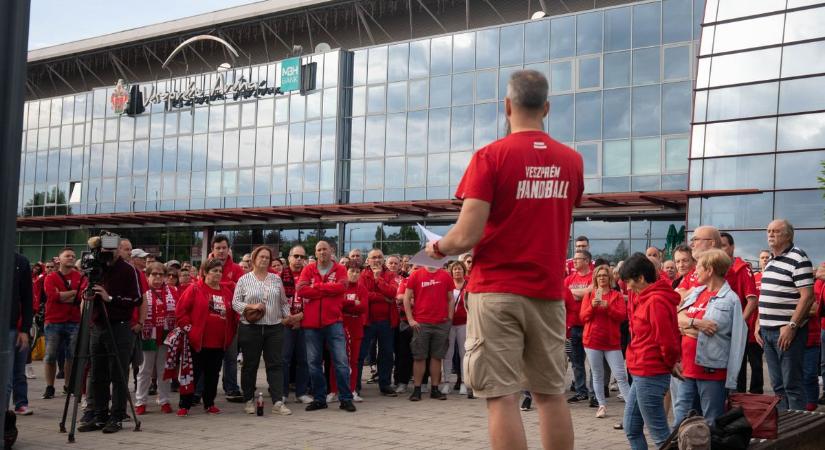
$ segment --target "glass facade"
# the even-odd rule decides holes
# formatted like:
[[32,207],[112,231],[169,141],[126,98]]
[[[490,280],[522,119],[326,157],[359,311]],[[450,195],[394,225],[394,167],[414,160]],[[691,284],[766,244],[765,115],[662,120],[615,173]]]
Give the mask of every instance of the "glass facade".
[[825,79],[822,75],[825,70],[825,1],[720,1],[708,1],[703,25],[696,82],[693,137],[690,152],[690,189],[759,189],[761,193],[703,199],[695,198],[689,202],[688,227],[692,229],[702,224],[712,224],[724,229],[733,230],[739,255],[750,260],[756,260],[760,249],[766,246],[765,227],[774,218],[786,218],[797,228],[795,242],[804,249],[815,263],[825,260],[825,219],[822,196],[817,180],[825,154]]

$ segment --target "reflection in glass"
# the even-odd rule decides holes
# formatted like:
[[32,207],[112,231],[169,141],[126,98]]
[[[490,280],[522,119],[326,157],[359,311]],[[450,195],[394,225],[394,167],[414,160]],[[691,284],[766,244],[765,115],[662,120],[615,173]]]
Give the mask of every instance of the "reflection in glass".
[[428,85],[429,81],[428,79],[424,79],[420,80],[413,80],[409,82],[409,93],[408,108],[411,110],[426,108],[428,104],[429,89]]
[[457,74],[452,77],[452,104],[456,105],[473,104],[473,85],[474,75],[471,71],[467,73]]
[[337,151],[336,144],[336,137],[337,121],[334,119],[325,119],[323,122],[323,134],[321,144],[321,160],[335,160]]
[[383,160],[379,159],[377,160],[367,160],[365,163],[365,189],[378,189],[382,188],[384,179]]
[[389,46],[388,71],[388,80],[393,81],[406,80],[408,77],[408,43],[403,43]]
[[495,70],[491,71],[484,71],[476,72],[476,101],[492,100],[496,99],[497,79],[497,74]]
[[549,125],[548,132],[555,140],[562,142],[574,141],[574,125],[575,121],[574,110],[574,96],[570,94],[568,95],[559,95],[550,97]]
[[401,157],[386,158],[386,168],[384,176],[384,187],[388,188],[397,187],[403,187],[403,179],[405,158]]
[[416,111],[408,113],[407,122],[407,139],[406,144],[407,150],[407,154],[415,154],[426,153],[427,150],[426,145],[428,132],[427,125],[428,111]]
[[[709,86],[717,86],[778,78],[781,53],[782,49],[778,48],[769,49],[738,53],[712,57],[712,71]],[[785,48],[786,55],[793,46]],[[700,70],[704,61],[700,60]],[[698,80],[697,87],[701,87]]]
[[666,83],[662,85],[662,134],[668,134],[687,133],[690,128],[691,90],[691,82],[685,81],[677,83]]
[[390,83],[387,87],[387,111],[388,113],[405,111],[407,106],[407,82],[405,81],[394,83]]
[[736,189],[773,189],[774,155],[759,155],[757,156],[742,156],[731,158],[713,158],[704,160],[703,188],[711,190]]
[[544,61],[548,59],[549,45],[549,22],[544,19],[539,21],[535,21],[525,24],[525,62],[530,63]]
[[[286,125],[274,127],[273,136],[273,164],[285,164],[288,159],[288,146],[289,132],[288,127]],[[362,138],[361,145],[363,149],[363,117],[361,120],[361,134]],[[353,118],[353,130],[355,130],[355,124],[356,120]]]
[[304,123],[298,123],[289,125],[289,139],[288,162],[298,162],[303,160],[304,132]]
[[632,150],[631,167],[633,175],[642,174],[656,174],[660,173],[660,138],[646,138],[644,139],[634,139],[632,143]]
[[576,141],[599,139],[601,138],[601,91],[595,92],[580,93],[576,95]]
[[445,154],[441,155],[430,155],[428,158],[427,183],[428,186],[443,186],[449,184],[449,155]]
[[631,7],[619,8],[609,9],[604,12],[604,51],[622,50],[630,48],[631,40]]
[[781,81],[779,101],[779,114],[820,110],[825,109],[825,77],[815,77]]
[[290,101],[289,114],[291,122],[302,121],[305,117],[305,100],[304,96],[294,93],[290,95]]
[[702,201],[701,224],[713,224],[720,229],[763,228],[769,223],[772,217],[772,207],[773,193],[764,193],[752,195],[711,197]]
[[519,64],[523,63],[523,25],[517,25],[502,27],[500,33],[501,48],[506,50],[501,51],[500,58],[500,66]]
[[[238,163],[239,135],[238,131],[227,131],[223,136],[223,168],[238,168]],[[210,152],[210,158],[211,156],[211,150]]]
[[550,20],[550,58],[552,59],[573,56],[575,45],[575,16],[558,18]]
[[661,180],[661,190],[683,190],[687,189],[688,181],[687,174],[670,174],[668,175],[662,175]]
[[633,22],[632,43],[635,48],[661,44],[660,33],[660,11],[661,3],[654,3],[633,6]]
[[385,120],[384,116],[367,116],[366,127],[365,153],[366,157],[384,157],[385,131]]
[[551,92],[559,92],[572,90],[572,66],[571,61],[563,61],[561,62],[551,63]]
[[705,156],[719,156],[749,153],[774,152],[776,119],[772,118],[710,124],[706,125]]
[[604,88],[629,86],[630,82],[631,67],[630,60],[630,52],[620,52],[616,53],[604,54]]
[[369,49],[368,61],[367,80],[368,84],[378,83],[382,83],[386,81],[387,67],[387,47],[381,46],[383,47],[376,47]]
[[450,185],[457,185],[460,181],[470,161],[472,156],[471,152],[450,153]]
[[718,89],[707,91],[708,100],[707,113],[707,121],[713,121],[776,114],[777,103],[778,83],[770,83],[750,85]]
[[367,113],[380,113],[384,112],[385,94],[385,85],[369,86],[367,92]]
[[630,137],[630,89],[620,89],[606,90],[603,92],[604,102],[604,125],[603,134],[605,139],[622,138]]
[[430,40],[421,40],[419,41],[410,42],[409,69],[409,74],[410,78],[417,78],[429,76],[430,56],[429,52]]
[[656,175],[651,176],[636,176],[632,177],[631,184],[631,190],[636,191],[654,191],[660,189],[660,176]]
[[603,176],[620,176],[630,174],[631,166],[631,148],[630,141],[626,140],[618,141],[605,141],[603,144],[602,167],[602,172]]
[[577,15],[577,54],[580,55],[602,52],[602,11],[596,11]]
[[578,144],[576,147],[577,152],[582,156],[584,167],[584,176],[594,175],[598,175],[598,171],[599,167],[598,162],[598,144],[594,143],[588,143],[586,144]]
[[[276,123],[283,123],[289,121],[289,99],[286,97],[280,97],[275,99],[275,119]],[[244,109],[243,116],[244,126],[250,125],[254,125],[254,119],[255,103],[252,103],[244,105]],[[247,106],[249,105],[249,112],[251,114],[247,114]],[[247,121],[247,115],[251,118]]]
[[713,53],[720,53],[781,43],[782,39],[783,25],[785,19],[784,15],[781,14],[739,21],[716,25]]
[[779,117],[778,141],[777,150],[782,151],[808,149],[821,148],[825,148],[825,113],[818,113],[784,117]]
[[316,120],[314,121],[309,121],[305,123],[305,136],[304,161],[318,161],[320,158],[321,136],[321,121]]
[[431,61],[430,76],[449,74],[452,68],[451,54],[452,56],[452,36],[442,36],[444,37],[433,38],[431,42]]
[[598,56],[591,58],[583,58],[579,59],[578,83],[579,89],[596,88],[600,86],[601,70],[601,60]]
[[665,149],[665,170],[668,172],[672,172],[687,171],[689,166],[688,157],[688,138],[671,138],[666,140]]
[[660,81],[660,48],[658,47],[633,50],[633,85],[655,83]]
[[406,113],[387,115],[386,149],[386,155],[402,155],[405,153],[406,133],[407,116]]
[[499,65],[499,28],[493,28],[476,32],[476,69],[494,68]]
[[660,85],[653,85],[651,86],[637,87],[632,89],[632,136],[641,136],[656,135],[660,134],[660,118],[661,114],[660,97]]
[[822,25],[825,21],[825,6],[820,8],[810,9],[787,13],[785,25],[785,37],[784,42],[790,42],[809,39],[819,38],[825,36],[825,29]]
[[[255,138],[255,166],[267,166],[271,165],[273,145],[273,137],[272,128],[259,128],[255,134],[255,130],[250,130]],[[243,144],[245,138],[243,134],[244,130],[243,129],[241,139]],[[184,151],[180,142],[179,145],[179,151]]]
[[444,152],[448,151],[450,139],[449,136],[449,129],[450,109],[448,108],[430,110],[428,132],[429,132],[428,141],[428,152],[433,153]]
[[430,78],[430,91],[429,95],[430,101],[430,108],[434,108],[448,106],[450,105],[451,97],[451,78],[448,74],[447,76],[437,77]]
[[456,150],[471,149],[473,144],[472,140],[473,136],[473,106],[465,106],[463,107],[456,107],[452,109],[450,146],[451,150]]
[[663,36],[663,42],[666,43],[678,42],[691,40],[692,24],[692,4],[691,0],[664,0],[662,4]]
[[684,46],[670,47],[664,48],[664,81],[687,78],[690,76],[690,48],[689,44]]
[[367,76],[367,67],[368,55],[367,50],[354,51],[353,68],[353,85],[356,86],[366,84]]
[[408,187],[419,187],[425,185],[426,167],[426,162],[425,157],[421,156],[407,158],[406,185]]
[[816,152],[807,152],[782,154],[777,155],[776,166],[776,189],[783,189],[814,188],[818,187],[817,177],[821,175],[821,166],[814,163],[817,161],[825,161],[825,151],[820,151]]
[[711,53],[712,49],[715,31],[715,26],[709,26],[704,28],[701,33],[701,38],[699,52],[700,55],[706,55]]
[[497,106],[495,103],[480,104],[475,106],[475,123],[474,128],[475,148],[480,148],[495,140],[496,140]]
[[[815,190],[775,192],[775,217],[780,217],[789,221],[796,227],[825,227],[825,217],[822,213],[822,196],[821,191]],[[819,241],[820,247],[822,241]]]
[[721,1],[719,2],[716,20],[720,21],[781,10],[785,8],[785,2],[779,2],[772,0],[750,0],[746,1]]
[[453,35],[453,68],[454,72],[461,72],[475,69],[475,34],[471,32],[468,33]]
[[601,179],[602,183],[602,192],[608,193],[609,192],[626,192],[630,191],[630,177],[604,177]]

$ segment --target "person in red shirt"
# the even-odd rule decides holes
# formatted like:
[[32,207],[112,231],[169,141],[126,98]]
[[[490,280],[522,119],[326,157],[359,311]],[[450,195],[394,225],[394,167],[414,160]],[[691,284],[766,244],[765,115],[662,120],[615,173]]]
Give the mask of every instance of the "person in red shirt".
[[[368,294],[363,284],[358,281],[363,268],[356,262],[349,262],[347,266],[347,279],[343,309],[343,321],[346,340],[346,348],[348,356],[349,367],[354,367],[358,362],[364,331],[368,301]],[[338,394],[336,377],[330,377],[330,393],[327,397],[327,402],[332,401]],[[358,401],[355,396],[358,375],[358,371],[350,370],[350,388],[353,393],[353,400]],[[335,373],[334,362],[331,371]]]
[[573,259],[575,265],[572,273],[565,278],[564,283],[565,287],[570,290],[575,300],[573,304],[567,306],[567,325],[571,351],[570,359],[573,367],[575,394],[567,400],[571,403],[588,400],[587,378],[585,368],[585,360],[586,356],[582,342],[583,332],[583,323],[579,314],[583,298],[592,292],[593,275],[590,268],[592,260],[590,252],[586,250],[577,250]]
[[297,294],[304,298],[302,326],[305,334],[309,372],[313,394],[313,401],[305,407],[308,412],[327,408],[327,386],[322,367],[322,353],[325,345],[329,348],[339,392],[339,408],[349,412],[356,412],[349,383],[350,368],[348,362],[342,312],[345,296],[348,269],[332,260],[332,248],[327,241],[321,240],[316,244],[315,251],[316,261],[310,263],[302,270],[300,278],[296,286]]
[[762,348],[757,342],[754,334],[756,323],[758,319],[758,297],[759,293],[749,264],[734,255],[735,247],[733,236],[729,233],[721,232],[722,244],[721,248],[731,260],[732,264],[725,277],[732,290],[736,293],[742,303],[743,317],[748,327],[748,338],[745,353],[737,380],[737,392],[747,392],[747,366],[750,365],[751,373],[750,393],[763,394],[763,353]]
[[[203,376],[203,392],[202,399],[204,410],[210,414],[220,414],[221,410],[214,403],[217,391],[218,379],[225,351],[235,337],[239,319],[232,307],[233,294],[229,287],[221,283],[223,272],[223,261],[213,257],[202,264],[200,272],[201,280],[189,288],[178,301],[176,308],[176,325],[182,328],[189,325],[189,341],[193,351],[193,360],[195,384]],[[177,416],[187,416],[194,400],[194,394],[181,394]]]
[[648,449],[644,431],[645,424],[657,447],[670,435],[663,399],[670,386],[671,373],[681,378],[676,366],[681,354],[679,329],[677,325],[676,308],[680,301],[680,297],[665,279],[659,279],[654,265],[644,254],[635,253],[622,264],[619,274],[632,294],[630,308],[630,329],[632,338],[626,353],[626,366],[633,378],[633,382],[625,399],[626,404],[623,422],[626,435],[632,449]]
[[[245,273],[242,267],[233,261],[231,249],[229,245],[229,241],[227,236],[222,234],[217,234],[212,238],[211,245],[212,252],[208,257],[217,259],[223,261],[223,270],[220,282],[225,286],[234,294],[234,289],[237,282]],[[224,355],[222,370],[222,386],[228,401],[242,403],[244,399],[237,381],[238,365],[237,361],[238,353],[237,338],[227,348]]]
[[[589,252],[590,248],[588,236],[580,235],[574,239],[574,253],[584,250]],[[568,276],[576,271],[575,266],[575,261],[573,256],[565,261],[565,276]],[[590,270],[593,270],[595,267],[595,262],[591,260]]]
[[[364,361],[377,340],[378,346],[377,360],[379,385],[381,395],[392,397],[398,396],[391,387],[391,378],[393,365],[394,337],[394,330],[399,324],[398,310],[395,304],[395,296],[397,292],[396,274],[384,266],[384,255],[380,249],[372,249],[367,256],[367,269],[361,273],[359,282],[364,286],[369,296],[368,310],[363,338],[358,364],[358,393],[361,389],[360,382]],[[356,264],[360,264],[360,255],[350,252],[350,261]]]
[[763,272],[767,264],[771,258],[771,254],[770,250],[764,249],[760,251],[758,258],[759,258],[759,270],[754,274],[754,278],[757,290],[757,291],[761,291],[761,283]]
[[[415,271],[408,279],[404,300],[406,315],[413,332],[411,347],[414,361],[413,368],[414,388],[409,400],[421,401],[421,386],[429,357],[429,372],[432,379],[430,397],[439,400],[446,400],[446,395],[436,388],[441,383],[442,359],[446,356],[449,334],[455,309],[453,293],[455,286],[452,278],[445,270],[426,266],[424,270]],[[416,305],[411,304],[414,296]]]
[[[820,359],[821,363],[825,362],[825,261],[816,270],[815,275],[814,296],[815,300],[814,303],[819,305],[820,309],[820,318],[821,316],[820,327],[821,331],[820,336],[820,350],[821,348]],[[818,401],[820,405],[825,404],[825,392],[823,392]],[[825,370],[823,370],[820,375],[825,375]]]
[[[608,265],[601,265],[594,270],[593,279],[593,291],[587,293],[581,303],[580,317],[584,325],[583,344],[592,373],[594,386],[602,386],[605,380],[603,362],[606,358],[611,371],[615,375],[620,392],[623,398],[627,396],[629,389],[623,355],[621,349],[621,324],[627,317],[626,305],[623,295],[618,291],[611,289],[612,281],[612,271]],[[596,416],[603,419],[606,415],[606,402],[603,389],[593,389],[599,405]]]
[[[400,320],[396,342],[395,362],[396,362],[394,378],[396,383],[396,393],[401,394],[407,391],[408,384],[412,378],[413,360],[410,345],[413,335],[413,331],[409,324],[404,307],[403,301],[406,290],[408,278],[402,278],[398,282],[399,286],[396,297],[396,302],[400,310]],[[416,265],[410,267],[410,274],[419,269]]]
[[[697,260],[703,251],[713,248],[722,248],[722,243],[721,234],[717,228],[712,226],[700,226],[694,230],[693,235],[690,240],[690,246],[693,259]],[[680,294],[682,299],[686,298],[695,288],[699,286],[694,269],[687,273],[675,290]]]
[[469,282],[467,344],[465,381],[477,396],[487,399],[491,447],[495,449],[527,448],[518,401],[521,391],[526,387],[531,391],[542,419],[540,430],[545,447],[572,448],[574,437],[569,408],[564,400],[566,364],[564,352],[565,333],[564,290],[563,279],[573,208],[580,203],[584,186],[582,156],[575,151],[554,140],[543,131],[544,119],[549,111],[547,79],[540,72],[522,69],[511,74],[504,106],[509,135],[475,152],[456,191],[456,197],[464,201],[456,225],[440,240],[427,242],[427,254],[432,257],[461,254],[473,249],[474,262]]
[[[283,354],[284,396],[289,398],[289,384],[294,384],[296,401],[301,403],[308,404],[312,402],[312,397],[307,395],[309,378],[307,362],[305,337],[301,322],[303,318],[303,299],[296,292],[296,285],[307,260],[306,249],[301,245],[296,245],[290,249],[288,257],[288,264],[280,274],[286,296],[291,300],[290,313],[284,332]],[[291,368],[294,356],[294,379],[290,380],[291,374]]]
[[[453,370],[453,360],[455,352],[455,348],[458,347],[458,351],[459,361],[463,361],[465,353],[464,344],[466,340],[466,330],[467,314],[465,306],[464,299],[466,292],[466,265],[459,261],[454,261],[448,267],[448,272],[452,277],[455,287],[453,294],[455,306],[453,315],[452,326],[449,333],[447,352],[443,362],[443,368],[442,385],[440,389],[443,394],[449,394],[451,390],[449,378]],[[468,395],[467,386],[461,382],[458,388],[460,395]],[[458,374],[457,381],[461,380],[460,368]]]
[[68,247],[61,250],[59,254],[59,268],[46,276],[43,285],[43,291],[46,297],[45,316],[45,335],[46,349],[44,359],[45,374],[47,386],[42,397],[46,399],[54,398],[55,392],[54,384],[56,379],[58,349],[64,345],[65,357],[64,369],[66,386],[68,386],[71,373],[72,360],[78,335],[80,319],[80,310],[78,297],[81,275],[75,268],[75,251]]
[[693,258],[691,249],[685,245],[678,245],[673,252],[673,258],[676,268],[676,278],[672,281],[672,286],[675,290],[686,276],[692,273],[695,265],[695,261]]

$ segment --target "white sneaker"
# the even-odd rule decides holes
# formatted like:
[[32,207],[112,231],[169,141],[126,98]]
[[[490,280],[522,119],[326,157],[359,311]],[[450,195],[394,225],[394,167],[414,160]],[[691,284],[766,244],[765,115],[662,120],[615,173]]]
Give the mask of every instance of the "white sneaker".
[[306,394],[304,394],[296,399],[296,402],[304,404],[308,404],[312,403],[313,399],[314,398]]
[[450,383],[444,383],[439,387],[439,391],[443,394],[446,395],[450,394],[452,390],[449,384]]
[[421,385],[421,392],[424,393],[428,393],[430,390],[430,384],[428,383]]
[[624,397],[620,394],[618,394],[617,396],[617,400],[618,399],[623,402],[625,401]]
[[365,400],[356,392],[354,392],[353,395],[353,401],[356,402],[362,402]]
[[333,402],[337,401],[337,394],[335,393],[329,393],[326,398],[327,403],[333,403]]
[[395,393],[400,394],[405,393],[407,390],[407,384],[405,384],[401,383],[403,384],[398,384],[396,388],[395,389]]
[[283,402],[277,402],[273,405],[272,410],[271,410],[273,414],[284,415],[284,416],[293,414],[291,410],[287,408]]
[[242,364],[243,362],[243,353],[241,352],[239,352],[237,356],[236,360],[238,364]]
[[37,378],[31,365],[27,365],[25,371],[25,377],[28,379],[35,379]]
[[247,401],[244,408],[244,412],[247,414],[256,414],[256,407],[254,399],[249,401]]
[[604,418],[606,415],[606,407],[604,406],[599,406],[595,417],[598,418]]
[[467,388],[466,384],[462,383],[460,386],[459,394],[462,395],[467,395]]

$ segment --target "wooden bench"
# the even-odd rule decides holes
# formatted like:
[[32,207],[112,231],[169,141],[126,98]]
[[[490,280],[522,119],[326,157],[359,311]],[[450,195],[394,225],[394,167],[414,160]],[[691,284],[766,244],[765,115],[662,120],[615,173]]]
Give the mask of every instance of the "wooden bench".
[[752,438],[749,449],[765,450],[825,450],[825,413],[819,412],[795,411],[784,411],[779,414],[778,432],[778,438],[774,440]]

